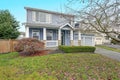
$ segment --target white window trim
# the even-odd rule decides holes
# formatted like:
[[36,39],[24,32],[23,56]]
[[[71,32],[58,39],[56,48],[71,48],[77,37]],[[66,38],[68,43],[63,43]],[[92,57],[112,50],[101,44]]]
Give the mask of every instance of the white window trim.
[[32,39],[33,37],[33,33],[34,31],[38,31],[39,33],[39,39],[37,40],[40,40],[40,30],[32,30]]

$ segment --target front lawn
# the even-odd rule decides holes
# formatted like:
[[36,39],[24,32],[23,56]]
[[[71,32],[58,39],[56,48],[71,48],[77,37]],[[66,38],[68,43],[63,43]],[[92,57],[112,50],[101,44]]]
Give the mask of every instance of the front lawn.
[[113,51],[118,52],[120,53],[120,49],[110,47],[102,45],[98,45],[100,46],[96,46],[98,47],[109,50]]
[[18,56],[18,53],[11,53],[9,54],[0,54],[0,80],[119,80],[120,78],[120,62],[115,61],[108,58],[100,55],[99,54],[95,54],[83,53],[85,54],[78,53],[60,54],[54,54],[42,56],[30,57],[22,57]]

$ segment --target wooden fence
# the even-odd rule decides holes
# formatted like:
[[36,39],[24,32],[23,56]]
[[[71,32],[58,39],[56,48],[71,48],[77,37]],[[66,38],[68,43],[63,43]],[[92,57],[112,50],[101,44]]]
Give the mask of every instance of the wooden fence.
[[9,39],[9,40],[0,39],[0,53],[5,53],[12,52],[16,51],[14,49],[15,45],[18,41],[17,40],[13,40]]

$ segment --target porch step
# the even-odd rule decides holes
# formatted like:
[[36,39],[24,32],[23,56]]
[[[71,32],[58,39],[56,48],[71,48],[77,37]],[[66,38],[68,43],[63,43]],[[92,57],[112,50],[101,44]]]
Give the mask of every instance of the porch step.
[[55,50],[59,48],[57,47],[48,47],[44,49],[51,50]]

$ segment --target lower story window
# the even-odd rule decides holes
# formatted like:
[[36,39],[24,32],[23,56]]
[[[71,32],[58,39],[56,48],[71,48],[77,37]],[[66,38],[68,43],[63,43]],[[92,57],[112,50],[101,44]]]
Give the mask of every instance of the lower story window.
[[73,40],[78,40],[78,32],[74,32],[73,38],[75,39]]
[[53,31],[51,30],[47,30],[47,40],[53,40]]
[[33,30],[32,33],[32,38],[35,38],[39,40],[40,38],[40,31],[38,30]]

